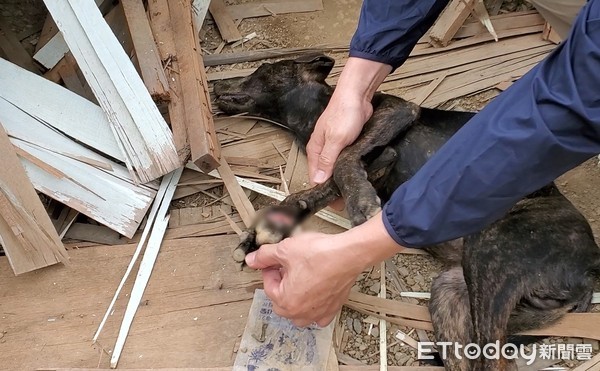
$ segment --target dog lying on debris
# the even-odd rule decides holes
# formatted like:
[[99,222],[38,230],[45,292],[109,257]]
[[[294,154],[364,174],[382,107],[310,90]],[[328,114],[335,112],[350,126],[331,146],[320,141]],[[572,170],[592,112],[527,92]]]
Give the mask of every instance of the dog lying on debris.
[[[600,252],[587,221],[552,183],[516,203],[505,217],[480,232],[455,241],[427,248],[432,255],[444,263],[444,271],[433,281],[429,306],[437,342],[477,343],[481,346],[499,341],[501,347],[510,335],[547,326],[558,320],[567,312],[583,312],[589,309],[595,279],[600,276]],[[338,197],[343,196],[352,225],[359,225],[378,212],[396,188],[413,176],[428,159],[435,152],[475,114],[422,108],[398,97],[377,93],[372,100],[374,112],[358,139],[341,153],[336,163],[333,175],[327,182],[289,196],[279,204],[262,211],[253,227],[247,230],[234,254],[236,260],[241,263],[246,255],[266,243],[276,243],[289,236],[297,225]],[[264,64],[248,77],[219,81],[214,87],[218,107],[227,114],[246,113],[278,122],[292,131],[300,145],[306,145],[317,120],[327,105],[333,90],[325,81],[334,64],[332,59],[323,55],[312,56]],[[446,370],[511,370],[517,368],[513,359],[457,358],[451,353],[444,363]]]

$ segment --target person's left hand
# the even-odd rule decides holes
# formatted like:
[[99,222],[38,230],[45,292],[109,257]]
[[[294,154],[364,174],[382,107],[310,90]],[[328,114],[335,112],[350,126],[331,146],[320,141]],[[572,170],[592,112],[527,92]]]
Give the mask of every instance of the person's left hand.
[[246,256],[246,262],[250,268],[262,269],[265,293],[272,300],[275,313],[291,320],[297,326],[302,327],[315,323],[321,327],[328,326],[347,299],[351,288],[363,269],[362,262],[348,250],[339,235],[330,235],[318,233],[305,233],[284,240],[277,244],[261,246],[259,250]]

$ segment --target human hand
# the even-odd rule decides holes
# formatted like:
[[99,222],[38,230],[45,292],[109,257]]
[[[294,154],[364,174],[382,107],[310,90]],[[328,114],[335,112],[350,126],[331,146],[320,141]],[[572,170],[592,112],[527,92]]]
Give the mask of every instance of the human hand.
[[328,325],[348,298],[350,289],[363,269],[360,261],[351,257],[337,241],[336,235],[330,235],[318,233],[305,233],[284,240],[277,244],[261,246],[259,250],[246,256],[246,261],[249,267],[262,270],[265,294],[273,301],[273,309],[278,315],[291,319],[296,326],[303,327],[315,322],[323,327]]
[[325,326],[330,323],[346,301],[350,290],[359,274],[367,268],[396,254],[402,247],[395,242],[388,233],[383,223],[381,212],[366,222],[345,232],[333,235],[318,233],[304,233],[284,240],[277,244],[262,245],[259,250],[246,256],[246,263],[250,268],[262,270],[265,294],[272,300],[275,313],[291,320],[296,325],[300,327],[306,326],[314,322],[321,326]]
[[365,124],[371,116],[373,112],[371,101],[376,90],[391,70],[391,66],[373,61],[351,57],[347,61],[338,81],[336,88],[327,107],[318,120],[306,148],[308,161],[309,178],[312,185],[325,182],[332,174],[335,163],[341,151],[356,140]]

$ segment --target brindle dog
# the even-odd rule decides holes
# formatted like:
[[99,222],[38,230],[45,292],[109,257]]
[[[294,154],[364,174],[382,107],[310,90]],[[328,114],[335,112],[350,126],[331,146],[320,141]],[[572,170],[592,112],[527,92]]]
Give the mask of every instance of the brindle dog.
[[[595,279],[600,275],[600,254],[588,222],[554,185],[550,184],[520,201],[501,219],[478,233],[447,243],[426,248],[430,253],[445,263],[445,269],[433,282],[429,307],[437,341],[485,344],[499,342],[505,344],[509,335],[546,326],[558,320],[567,312],[583,312],[589,308]],[[233,257],[241,263],[245,255],[266,243],[276,243],[289,236],[296,225],[341,195],[344,199],[353,225],[361,224],[378,212],[397,187],[412,177],[435,152],[475,114],[422,108],[398,97],[376,93],[372,102],[375,111],[358,139],[341,153],[330,180],[311,189],[290,195],[278,205],[264,210],[253,227],[247,231]],[[262,65],[249,77],[219,81],[214,87],[218,107],[227,114],[247,113],[278,122],[292,131],[301,145],[306,145],[318,118],[327,105],[334,90],[324,82],[335,62],[323,54]],[[513,359],[458,359],[450,354],[444,363],[447,370],[504,370],[517,369]]]

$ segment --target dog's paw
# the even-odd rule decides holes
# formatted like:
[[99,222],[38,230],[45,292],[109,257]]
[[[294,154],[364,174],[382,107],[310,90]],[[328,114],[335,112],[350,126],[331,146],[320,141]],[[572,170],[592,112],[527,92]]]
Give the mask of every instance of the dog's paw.
[[257,250],[264,244],[272,244],[277,243],[290,236],[298,224],[297,211],[290,207],[274,206],[258,212],[253,226],[240,236],[240,243],[237,248],[233,251],[233,259],[239,263],[243,263],[247,254]]
[[362,224],[375,215],[381,210],[381,201],[377,195],[375,190],[371,188],[367,189],[363,189],[352,195],[347,198],[346,203],[349,216],[353,226],[356,226]]

